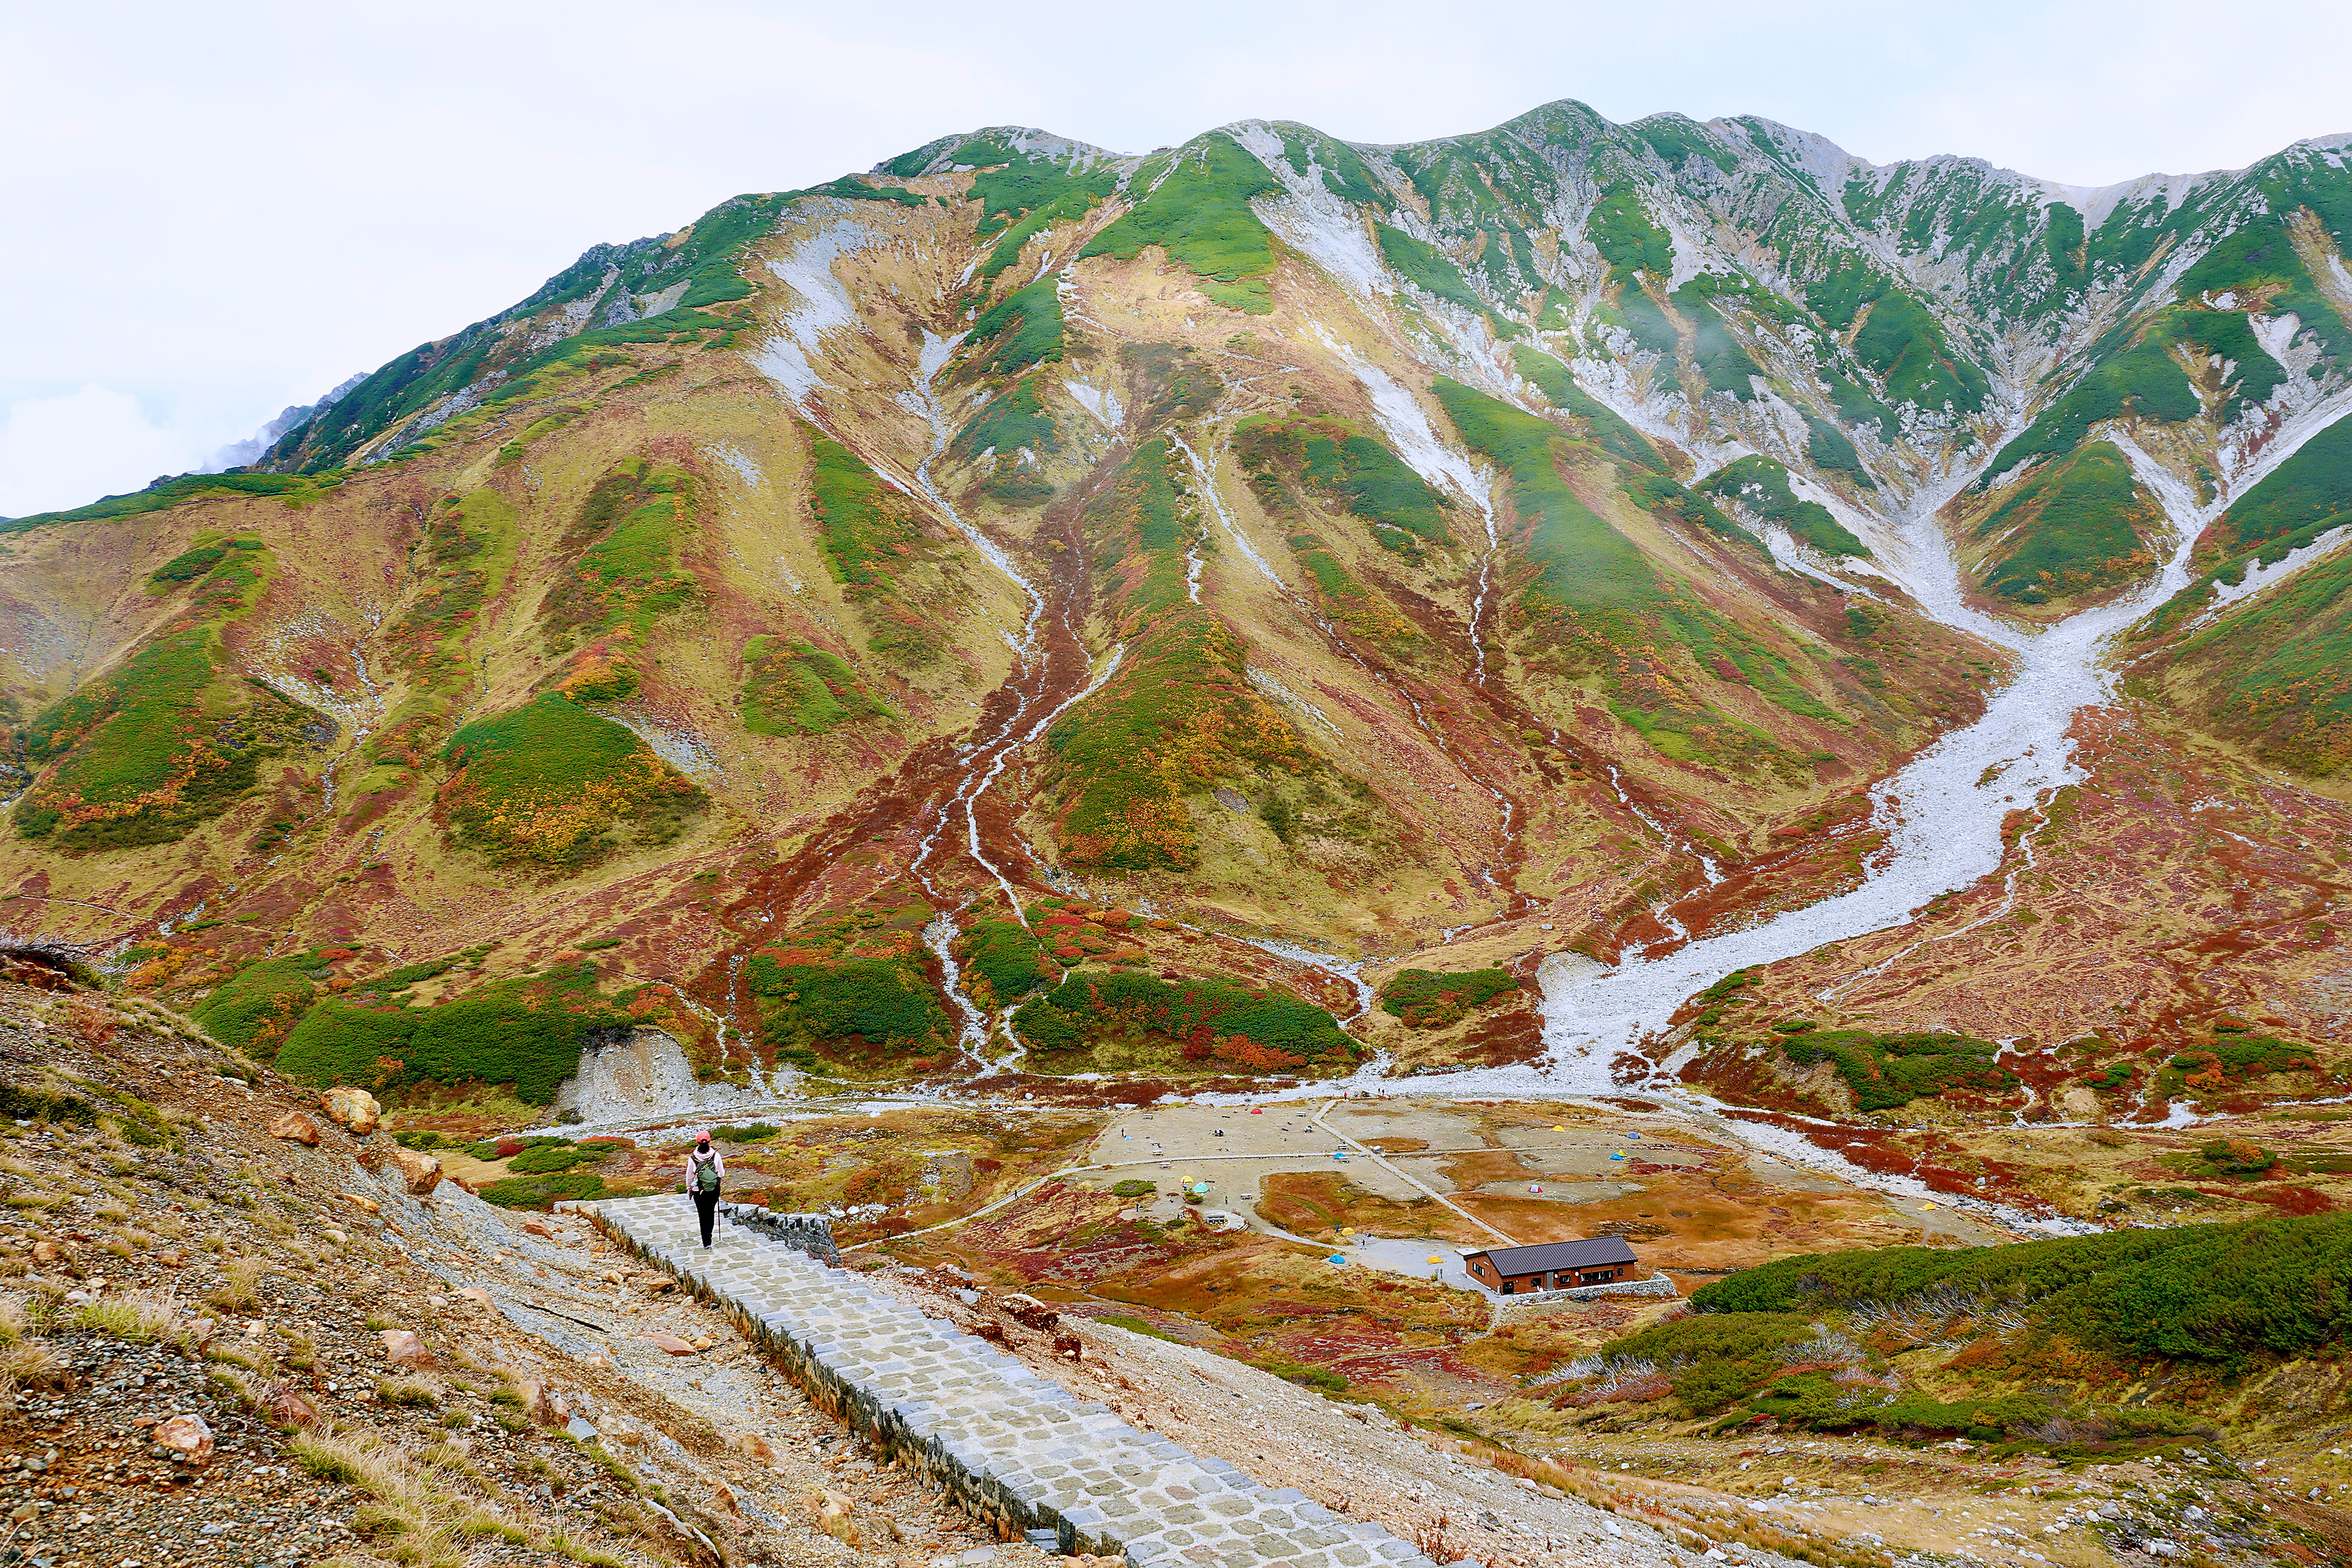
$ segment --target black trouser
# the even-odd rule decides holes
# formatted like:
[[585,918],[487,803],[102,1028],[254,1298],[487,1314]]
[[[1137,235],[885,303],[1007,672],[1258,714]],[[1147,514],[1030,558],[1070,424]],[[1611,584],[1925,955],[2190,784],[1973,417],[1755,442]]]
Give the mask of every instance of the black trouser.
[[705,1247],[711,1246],[717,1205],[719,1200],[719,1192],[715,1188],[708,1190],[696,1190],[692,1194],[698,1215],[702,1244]]

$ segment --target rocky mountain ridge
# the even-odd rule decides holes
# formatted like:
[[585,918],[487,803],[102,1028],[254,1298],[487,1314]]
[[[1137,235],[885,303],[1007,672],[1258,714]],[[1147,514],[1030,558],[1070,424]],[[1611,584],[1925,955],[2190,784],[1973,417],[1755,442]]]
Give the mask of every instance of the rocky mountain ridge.
[[[735,197],[675,234],[593,249],[516,307],[398,358],[291,427],[256,466],[9,524],[0,596],[18,778],[5,872],[18,930],[94,943],[144,985],[240,1018],[241,1039],[327,1077],[515,1083],[541,1104],[587,1040],[659,1026],[709,1075],[967,1076],[983,1065],[1231,1077],[1537,1058],[1536,972],[1649,962],[1865,887],[1898,859],[1900,769],[1936,744],[1980,746],[1990,697],[2062,647],[2084,675],[2127,659],[2127,695],[2101,699],[2013,800],[1989,793],[2013,759],[1988,751],[1969,809],[2011,860],[1964,885],[1925,885],[1889,940],[1768,953],[1748,982],[1777,1018],[1696,1004],[1627,1075],[1694,1068],[1765,1097],[1855,1094],[1923,1034],[1969,1063],[1929,1099],[2048,1113],[2076,1077],[2252,1029],[2306,1047],[2341,1011],[2334,941],[2347,473],[2347,138],[2304,142],[2248,169],[2074,191],[1958,158],[1874,166],[1765,120],[1608,121],[1562,101],[1480,134],[1387,148],[1249,121],[1136,158],[1014,127],[950,137],[814,190]],[[1949,996],[1951,943],[1998,942],[2025,973],[2096,961],[2138,978],[2036,1022],[2033,1071],[1991,1067],[2008,1016]],[[2168,795],[2115,839],[2082,837],[2103,769],[2153,758],[2215,795]],[[1815,1090],[1773,1026],[1816,1012],[1867,968],[1869,1005],[1830,1020],[1868,1037]],[[2067,910],[2072,864],[2208,889],[2149,918]],[[2201,825],[2152,851],[2147,828],[2218,800],[2257,830],[2263,868],[2250,886]],[[1399,986],[1487,998],[1425,1028],[1377,1000]],[[2160,1070],[2125,1079],[2152,1114]],[[528,1048],[485,1043],[522,1018]]]

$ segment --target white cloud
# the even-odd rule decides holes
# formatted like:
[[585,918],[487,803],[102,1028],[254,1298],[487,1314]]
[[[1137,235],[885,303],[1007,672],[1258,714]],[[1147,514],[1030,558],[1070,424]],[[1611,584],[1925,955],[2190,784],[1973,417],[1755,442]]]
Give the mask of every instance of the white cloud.
[[156,476],[184,472],[198,459],[198,450],[180,434],[152,422],[134,395],[111,387],[87,386],[67,395],[20,398],[6,405],[5,421],[0,421],[0,515],[18,516],[79,505],[105,494],[142,489]]

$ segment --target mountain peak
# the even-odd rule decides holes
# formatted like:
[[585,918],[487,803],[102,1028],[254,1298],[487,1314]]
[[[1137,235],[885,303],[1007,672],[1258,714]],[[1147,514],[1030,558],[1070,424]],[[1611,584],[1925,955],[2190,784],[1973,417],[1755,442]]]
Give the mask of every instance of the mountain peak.
[[1101,148],[1032,127],[1003,125],[943,137],[873,166],[869,174],[908,178],[997,165],[1021,156],[1080,168],[1119,160],[1119,155]]

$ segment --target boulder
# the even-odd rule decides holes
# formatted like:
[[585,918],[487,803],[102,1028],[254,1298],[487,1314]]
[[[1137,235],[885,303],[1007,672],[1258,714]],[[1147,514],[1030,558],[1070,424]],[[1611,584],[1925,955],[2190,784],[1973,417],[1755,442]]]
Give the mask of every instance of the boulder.
[[640,1336],[647,1342],[670,1354],[677,1356],[690,1356],[697,1353],[694,1346],[677,1337],[663,1332],[649,1332]]
[[201,1416],[194,1413],[180,1413],[160,1423],[153,1428],[152,1440],[176,1461],[194,1467],[202,1467],[209,1463],[214,1454],[215,1444],[212,1433]]
[[381,1122],[381,1107],[374,1098],[365,1090],[351,1087],[334,1087],[320,1095],[321,1107],[330,1118],[356,1136],[364,1137],[375,1132]]
[[534,1424],[552,1427],[564,1426],[571,1416],[568,1405],[561,1394],[554,1394],[537,1379],[517,1378],[512,1385],[522,1411]]
[[381,1205],[373,1199],[362,1194],[346,1192],[338,1194],[341,1200],[368,1214],[379,1214]]
[[1031,1296],[1015,1293],[1003,1298],[1003,1310],[1018,1323],[1034,1331],[1045,1331],[1054,1328],[1059,1321],[1058,1314],[1051,1307]]
[[521,1227],[526,1233],[543,1239],[553,1240],[555,1232],[544,1221],[535,1218],[525,1221]]
[[388,1152],[389,1162],[398,1173],[411,1195],[425,1196],[436,1190],[443,1178],[442,1164],[437,1156],[394,1145]]
[[320,1142],[321,1133],[317,1122],[309,1116],[298,1111],[289,1111],[270,1122],[267,1130],[270,1136],[315,1148]]
[[738,1437],[738,1446],[747,1457],[758,1463],[772,1465],[776,1462],[775,1451],[763,1436],[754,1433],[746,1433]]
[[494,1310],[494,1301],[487,1290],[475,1287],[466,1287],[459,1291],[460,1296],[485,1310]]
[[420,1370],[432,1367],[435,1363],[434,1356],[414,1331],[404,1330],[383,1330],[380,1333],[387,1358],[395,1364],[412,1370]]

